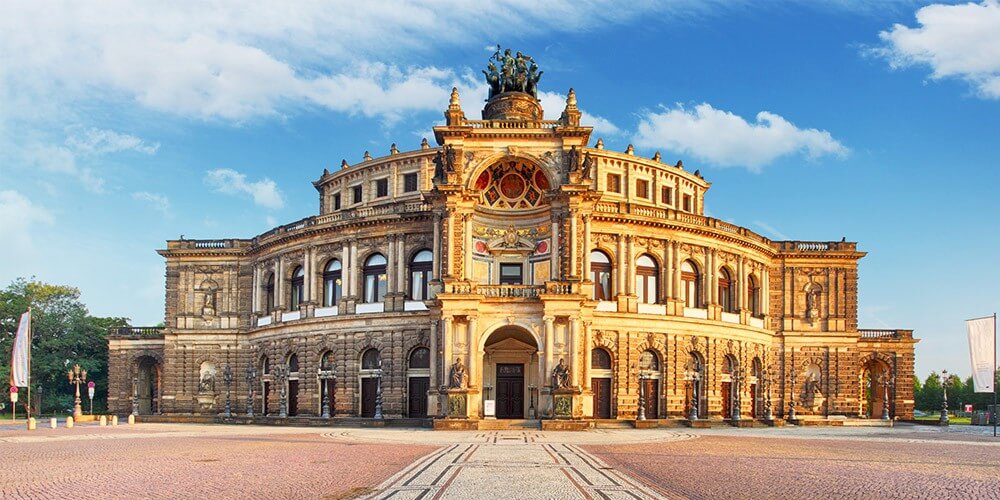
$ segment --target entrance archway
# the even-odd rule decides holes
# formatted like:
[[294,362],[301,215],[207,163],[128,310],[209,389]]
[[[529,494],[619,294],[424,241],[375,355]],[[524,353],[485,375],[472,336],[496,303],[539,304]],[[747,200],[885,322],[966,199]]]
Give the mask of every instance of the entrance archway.
[[137,373],[137,381],[136,394],[138,402],[138,410],[140,415],[147,415],[156,414],[160,412],[159,404],[160,366],[158,361],[151,356],[143,356],[136,359]]
[[484,416],[487,405],[494,405],[496,419],[514,419],[535,418],[537,414],[537,389],[539,385],[539,370],[538,345],[532,334],[517,326],[505,326],[491,333],[486,339],[483,350],[484,354],[482,376],[482,385],[484,389]]
[[[884,402],[886,395],[886,386],[883,382],[891,377],[891,368],[886,362],[877,358],[873,358],[864,363],[861,375],[862,407],[861,414],[867,418],[878,419],[882,418]],[[890,415],[891,419],[893,398],[891,382],[888,386],[889,392],[888,396]]]

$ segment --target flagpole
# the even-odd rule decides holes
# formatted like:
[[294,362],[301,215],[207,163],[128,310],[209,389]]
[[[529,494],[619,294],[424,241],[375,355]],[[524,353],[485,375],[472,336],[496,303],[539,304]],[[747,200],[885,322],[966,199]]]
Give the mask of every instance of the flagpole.
[[993,364],[994,368],[993,379],[994,394],[993,417],[994,426],[993,424],[994,437],[997,437],[997,420],[1000,420],[1000,412],[998,412],[997,403],[997,385],[996,381],[997,359],[997,315],[995,312],[993,316],[994,322],[994,360]]

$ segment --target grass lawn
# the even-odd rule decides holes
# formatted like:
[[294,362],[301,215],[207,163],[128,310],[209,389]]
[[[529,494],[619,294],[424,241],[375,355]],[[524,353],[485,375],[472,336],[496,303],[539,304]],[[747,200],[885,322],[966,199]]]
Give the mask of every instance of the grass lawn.
[[[971,417],[965,417],[949,416],[949,423],[953,425],[971,425]],[[925,415],[927,416],[914,417],[914,420],[919,421],[938,422],[940,418],[940,415]]]

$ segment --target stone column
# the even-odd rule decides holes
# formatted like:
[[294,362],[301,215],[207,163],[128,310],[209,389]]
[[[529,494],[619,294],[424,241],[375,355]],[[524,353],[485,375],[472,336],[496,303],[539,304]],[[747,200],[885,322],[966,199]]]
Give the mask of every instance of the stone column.
[[433,278],[439,279],[443,274],[441,270],[441,248],[442,244],[441,237],[441,216],[437,214],[434,214],[433,219],[433,225],[432,268]]
[[454,275],[455,266],[454,265],[453,252],[455,232],[454,222],[455,214],[452,213],[447,215],[447,233],[445,242],[446,246],[443,254],[445,258],[445,268],[442,274],[450,277]]
[[256,314],[259,310],[259,299],[260,277],[260,269],[255,264],[253,267],[252,283],[251,296],[251,313]]
[[[386,266],[386,278],[388,281],[386,290],[388,295],[396,291],[397,286],[397,282],[394,270],[396,269],[397,264],[396,245],[395,243],[396,235],[386,235],[386,246],[387,246],[385,254],[387,259]],[[390,310],[392,299],[390,298],[386,298],[386,310]]]
[[745,257],[739,257],[738,262],[738,281],[736,293],[737,295],[737,305],[738,309],[742,310],[746,308],[746,299],[747,295],[746,290],[746,285],[747,281],[746,276]]
[[676,242],[671,242],[671,249],[673,257],[673,265],[671,278],[673,282],[673,298],[678,300],[681,298],[682,290],[682,282],[681,269],[682,263],[680,257],[680,243]]
[[577,350],[583,343],[579,340],[580,330],[580,318],[571,318],[569,324],[569,335],[568,348],[569,358],[567,361],[570,369],[571,377],[571,385],[578,387],[584,385],[580,381],[583,370],[579,365],[578,359],[579,359]]
[[345,270],[350,276],[350,295],[356,299],[358,299],[358,288],[357,283],[359,279],[360,269],[357,261],[358,257],[357,244],[357,239],[351,239],[350,244],[349,261],[350,267]]
[[479,387],[481,384],[481,376],[482,370],[481,365],[482,357],[479,348],[479,343],[478,322],[476,316],[469,316],[467,319],[468,350],[469,382],[469,387]]
[[438,393],[440,385],[440,376],[438,370],[439,359],[440,355],[439,351],[438,334],[438,321],[433,319],[430,323],[430,335],[429,344],[430,356],[429,363],[430,373],[429,388],[430,394],[427,395],[428,411],[429,416],[437,415],[439,413],[438,406]]
[[[342,287],[342,298],[351,295],[350,291],[351,283],[354,281],[350,275],[349,258],[349,242],[344,242],[341,251],[341,265]],[[340,304],[332,304],[336,306]],[[341,311],[342,315],[345,312]]]
[[397,282],[397,292],[404,293],[406,292],[405,288],[406,280],[405,272],[407,263],[407,259],[405,249],[405,235],[400,235],[397,240],[397,251],[396,251],[398,263]]
[[586,279],[590,279],[591,261],[590,261],[592,249],[591,232],[591,216],[588,215],[583,216],[584,230],[584,248],[582,249],[583,253],[583,263],[582,278]]
[[617,279],[616,287],[618,295],[626,294],[627,292],[626,282],[628,277],[626,261],[627,262],[625,239],[624,235],[619,235],[618,240]]
[[634,237],[630,235],[625,235],[627,247],[624,269],[627,269],[627,289],[629,295],[636,295],[635,283],[636,279],[635,270],[634,241]]
[[673,244],[669,241],[664,241],[663,272],[661,273],[663,286],[662,287],[662,292],[663,302],[674,297],[673,292],[673,268],[677,266],[673,259]]
[[560,279],[562,274],[559,261],[561,249],[559,245],[559,226],[558,222],[552,222],[551,227],[551,254],[550,273],[551,279],[556,280]]
[[577,267],[577,210],[570,210],[570,235],[568,235],[570,255],[569,253],[570,261],[570,276],[579,276]]
[[312,249],[308,248],[304,251],[303,258],[303,302],[309,302],[312,298],[312,284],[313,280],[312,271],[312,259],[311,257]]
[[450,383],[449,376],[447,369],[453,362],[453,316],[442,316],[443,326],[443,330],[442,341],[444,354],[444,358],[442,368],[442,375],[443,379],[440,385],[447,385]]
[[591,390],[591,376],[592,354],[593,347],[591,333],[591,322],[587,321],[583,323],[583,339],[584,357],[583,376],[583,386],[585,390]]
[[554,326],[553,328],[554,317],[550,316],[543,316],[544,328],[543,332],[545,339],[545,367],[542,373],[543,377],[540,387],[543,385],[549,384],[548,375],[554,366],[553,362],[554,346]]
[[276,310],[280,310],[283,304],[281,291],[283,282],[282,275],[282,258],[278,258],[275,262],[274,267],[274,285],[272,293],[273,293],[272,301]]
[[464,260],[462,276],[465,280],[472,280],[472,259],[473,255],[472,248],[473,244],[472,233],[472,214],[463,214],[463,252]]

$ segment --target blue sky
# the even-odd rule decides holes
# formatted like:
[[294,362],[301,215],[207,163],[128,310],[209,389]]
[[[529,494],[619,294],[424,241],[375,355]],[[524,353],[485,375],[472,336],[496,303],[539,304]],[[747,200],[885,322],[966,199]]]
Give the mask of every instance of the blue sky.
[[566,90],[573,86],[586,118],[609,148],[623,150],[631,142],[643,156],[659,150],[668,163],[680,159],[714,183],[706,200],[707,212],[775,239],[854,240],[869,254],[860,265],[860,324],[867,328],[911,328],[917,331],[917,374],[943,369],[969,374],[963,320],[1000,310],[1000,270],[994,258],[1000,239],[1000,202],[994,192],[1000,180],[1000,5],[995,1],[947,4],[905,1],[709,1],[637,2],[630,8],[603,2],[456,2],[307,4],[218,2],[205,5],[110,1],[84,7],[71,2],[3,2],[0,15],[0,283],[22,276],[77,286],[94,314],[132,317],[135,324],[156,324],[163,315],[163,261],[154,251],[173,238],[251,237],[277,225],[317,213],[319,199],[311,184],[325,169],[360,161],[366,149],[381,157],[394,141],[403,150],[415,149],[442,116],[451,86],[459,86],[467,116],[477,117],[487,90],[479,75],[495,43],[534,55],[544,73],[539,85],[547,112],[558,116]]

